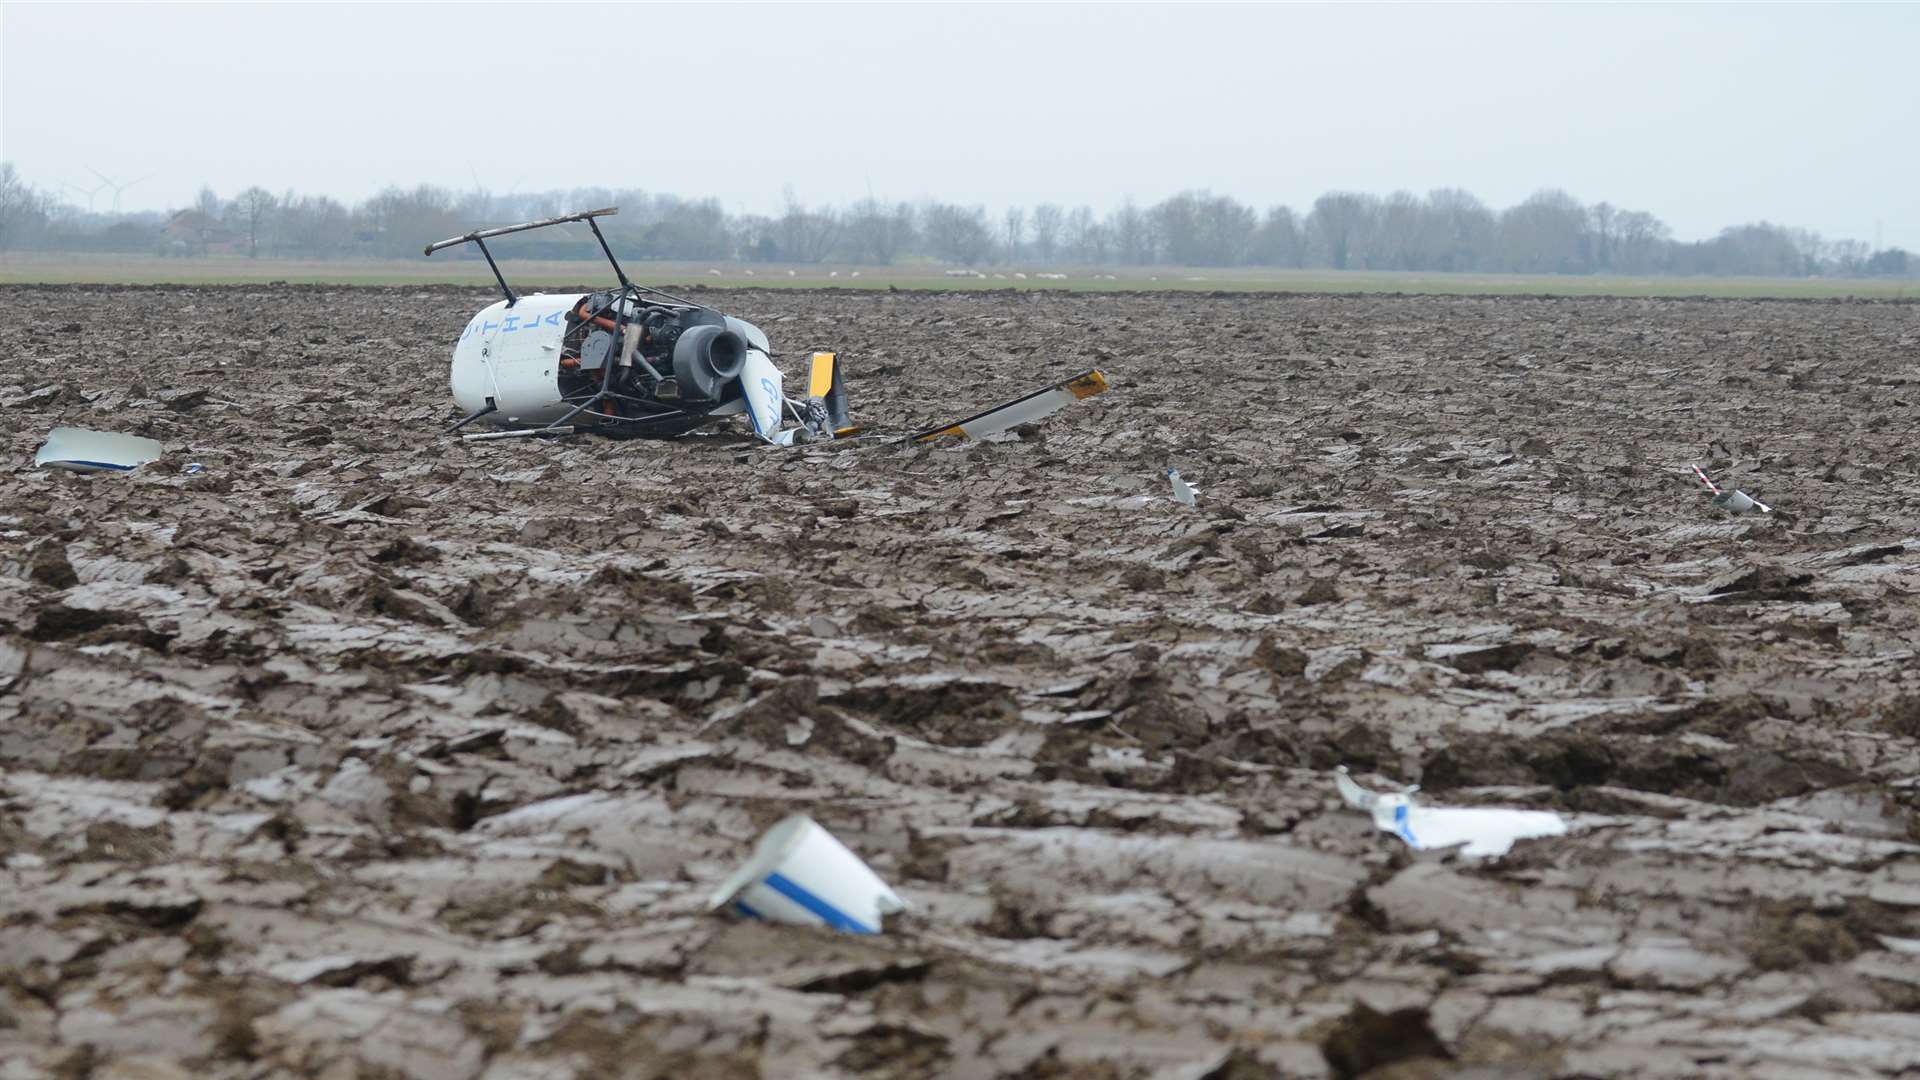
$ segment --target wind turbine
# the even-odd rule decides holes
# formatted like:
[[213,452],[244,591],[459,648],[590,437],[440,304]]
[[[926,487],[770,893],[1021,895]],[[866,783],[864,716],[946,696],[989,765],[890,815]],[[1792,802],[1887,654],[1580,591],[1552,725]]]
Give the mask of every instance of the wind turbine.
[[497,196],[483,184],[475,166],[470,161],[469,170],[474,182],[474,194],[484,202],[485,212],[490,213],[494,211],[496,202],[505,203],[514,197],[527,178],[527,173],[522,173],[504,195]]
[[117,215],[121,212],[121,198],[124,190],[151,178],[154,174],[148,174],[135,180],[123,183],[117,182],[88,165],[89,170],[102,180],[106,186],[113,188],[114,194],[112,205],[112,212]]
[[88,213],[93,214],[95,201],[98,194],[110,185],[103,184],[91,189],[84,188],[71,183],[61,182],[63,186],[86,196],[88,200]]

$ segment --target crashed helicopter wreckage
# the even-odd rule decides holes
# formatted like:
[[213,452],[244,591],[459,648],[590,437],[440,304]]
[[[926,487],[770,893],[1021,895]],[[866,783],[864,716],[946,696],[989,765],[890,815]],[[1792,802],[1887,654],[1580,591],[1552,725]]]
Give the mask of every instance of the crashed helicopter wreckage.
[[[425,254],[474,243],[488,263],[505,297],[473,316],[454,346],[450,379],[453,400],[468,414],[449,429],[454,432],[480,420],[508,430],[468,434],[466,440],[564,436],[591,432],[615,436],[674,438],[744,412],[755,436],[772,445],[787,446],[862,434],[851,421],[840,362],[834,353],[813,353],[804,398],[788,398],[767,334],[751,323],[627,278],[596,221],[619,210],[606,208],[474,232],[426,246]],[[490,238],[575,222],[586,223],[612,266],[619,288],[586,294],[515,294],[485,243]],[[982,439],[1044,416],[1107,388],[1102,372],[1089,370],[974,415],[905,437],[916,442],[951,436]]]

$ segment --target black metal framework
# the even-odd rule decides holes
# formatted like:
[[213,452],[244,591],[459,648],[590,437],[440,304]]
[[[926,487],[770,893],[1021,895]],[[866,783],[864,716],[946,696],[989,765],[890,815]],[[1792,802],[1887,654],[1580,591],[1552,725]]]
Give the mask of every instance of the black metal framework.
[[448,434],[456,432],[477,420],[498,410],[497,401],[490,396],[485,399],[485,404],[479,409],[475,411],[453,425],[448,430]]
[[589,216],[587,223],[600,246],[612,266],[618,280],[624,289],[631,289],[632,285],[612,252],[606,240],[593,219]]
[[517,304],[518,298],[505,280],[483,239],[475,237],[473,241],[482,253],[506,297],[506,307],[511,308]]
[[518,300],[506,282],[484,241],[489,238],[574,222],[584,222],[588,224],[624,290],[635,290],[654,294],[674,303],[692,307],[704,306],[653,287],[631,283],[613,254],[595,219],[618,214],[618,207],[609,207],[474,232],[427,245],[423,253],[429,257],[437,251],[467,243],[475,243],[481,250],[507,298],[509,308]]

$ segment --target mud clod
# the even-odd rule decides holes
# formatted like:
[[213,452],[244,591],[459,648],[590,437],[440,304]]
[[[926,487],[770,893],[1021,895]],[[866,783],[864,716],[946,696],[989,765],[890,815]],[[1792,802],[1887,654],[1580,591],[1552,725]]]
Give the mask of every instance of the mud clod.
[[1433,1032],[1427,1010],[1419,1008],[1403,1008],[1384,1014],[1363,1003],[1357,1003],[1320,1042],[1320,1049],[1334,1075],[1342,1080],[1363,1076],[1383,1067],[1400,1063],[1422,1061],[1436,1064],[1450,1060],[1454,1057]]
[[65,546],[55,541],[44,541],[33,549],[29,564],[28,577],[34,582],[52,589],[63,589],[79,584],[79,579],[67,556]]

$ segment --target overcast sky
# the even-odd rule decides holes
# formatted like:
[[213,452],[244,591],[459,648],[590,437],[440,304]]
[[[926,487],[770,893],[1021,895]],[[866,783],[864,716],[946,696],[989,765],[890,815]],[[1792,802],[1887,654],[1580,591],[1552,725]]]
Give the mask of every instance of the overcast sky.
[[807,203],[930,197],[965,203],[1149,204],[1188,187],[1305,210],[1322,191],[1466,188],[1500,209],[1545,186],[1657,214],[1687,240],[1760,218],[1920,251],[1920,5],[1686,6],[825,5],[655,6],[88,5],[0,3],[0,154],[34,184],[86,203],[65,185],[97,186],[89,167],[126,183],[126,208],[182,207],[206,183],[225,197],[250,184],[361,199],[391,182],[518,192],[595,184],[720,198],[731,211],[773,211],[788,184]]

